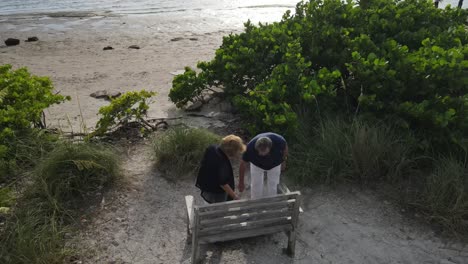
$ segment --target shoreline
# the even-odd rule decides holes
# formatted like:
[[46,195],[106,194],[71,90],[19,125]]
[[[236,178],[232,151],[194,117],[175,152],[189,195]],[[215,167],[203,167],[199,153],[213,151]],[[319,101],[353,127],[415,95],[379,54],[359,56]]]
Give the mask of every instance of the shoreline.
[[[27,67],[33,75],[48,76],[53,82],[56,91],[64,95],[71,96],[72,100],[52,107],[46,110],[46,120],[49,128],[58,128],[66,132],[82,132],[86,129],[93,128],[99,117],[97,115],[99,108],[110,103],[106,100],[91,98],[90,94],[97,91],[120,92],[147,90],[157,92],[149,109],[148,118],[163,118],[187,115],[179,110],[169,101],[168,96],[174,74],[180,72],[186,66],[195,67],[198,61],[211,60],[215,55],[214,51],[221,45],[223,35],[240,32],[236,29],[220,31],[195,30],[191,27],[184,28],[182,24],[160,24],[151,16],[140,20],[136,17],[107,17],[101,18],[93,17],[91,18],[48,18],[37,21],[17,20],[6,22],[0,22],[0,34],[2,41],[0,45],[0,61],[4,64],[11,64],[14,68]],[[2,42],[8,38],[19,38],[21,42],[19,46],[6,47]],[[23,42],[32,35],[40,39],[36,42]],[[128,49],[132,45],[138,45],[141,49]],[[107,46],[112,46],[114,50],[102,50]]]

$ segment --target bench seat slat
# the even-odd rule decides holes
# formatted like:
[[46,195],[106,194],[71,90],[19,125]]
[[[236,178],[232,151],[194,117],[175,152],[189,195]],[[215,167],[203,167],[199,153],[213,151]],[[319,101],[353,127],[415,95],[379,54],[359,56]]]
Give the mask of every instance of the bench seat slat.
[[245,206],[258,204],[265,203],[272,203],[274,202],[295,199],[297,195],[300,195],[300,192],[289,192],[291,193],[275,195],[275,196],[266,197],[250,200],[242,199],[244,200],[238,200],[220,203],[215,203],[207,205],[199,206],[200,213],[207,211],[228,210],[226,209],[239,207],[239,205]]
[[243,231],[234,231],[230,232],[220,233],[214,235],[202,237],[200,239],[200,243],[211,243],[221,241],[226,241],[238,239],[263,235],[272,234],[279,232],[284,232],[292,230],[292,224],[287,224],[285,225],[279,225],[270,227],[260,228]]
[[216,226],[203,229],[200,229],[199,232],[200,237],[220,233],[231,231],[236,231],[236,232],[267,227],[275,226],[276,225],[280,225],[291,224],[292,218],[290,217],[280,217],[276,218],[268,219],[264,220],[239,223],[221,226]]
[[258,210],[251,212],[227,216],[223,216],[215,218],[202,219],[200,223],[200,228],[202,229],[208,227],[231,224],[239,223],[258,220],[265,219],[282,217],[283,216],[292,216],[292,208],[282,208],[278,210],[268,210],[260,211]]
[[292,207],[296,200],[290,199],[291,200],[286,200],[273,202],[269,203],[270,202],[256,203],[247,205],[243,204],[240,204],[236,207],[225,208],[221,208],[216,210],[209,211],[205,211],[200,214],[201,219],[205,219],[214,218],[222,216],[235,215],[239,215],[245,213],[266,209],[270,210],[288,208],[292,208]]

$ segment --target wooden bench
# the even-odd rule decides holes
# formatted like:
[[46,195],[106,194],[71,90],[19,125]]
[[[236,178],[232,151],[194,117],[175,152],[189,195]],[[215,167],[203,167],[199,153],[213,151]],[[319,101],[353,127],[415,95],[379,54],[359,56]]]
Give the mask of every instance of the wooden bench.
[[288,246],[287,250],[290,255],[294,257],[296,236],[301,199],[301,192],[290,192],[279,187],[281,193],[275,196],[251,200],[241,200],[205,205],[194,205],[192,196],[185,196],[187,211],[187,229],[188,239],[192,244],[192,263],[197,263],[199,254],[199,246],[202,244],[225,241],[270,234],[281,232],[286,232],[288,237]]

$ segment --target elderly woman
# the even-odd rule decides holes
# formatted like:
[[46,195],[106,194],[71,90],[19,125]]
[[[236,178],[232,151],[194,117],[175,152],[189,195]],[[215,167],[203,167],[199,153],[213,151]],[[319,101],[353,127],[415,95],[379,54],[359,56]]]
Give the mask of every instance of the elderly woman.
[[218,146],[214,145],[209,146],[206,150],[199,170],[196,185],[201,191],[201,195],[204,200],[209,203],[214,203],[240,199],[235,193],[234,177],[231,162],[230,160],[239,159],[241,155],[245,150],[245,145],[240,137],[233,135],[228,135],[222,139],[221,143]]

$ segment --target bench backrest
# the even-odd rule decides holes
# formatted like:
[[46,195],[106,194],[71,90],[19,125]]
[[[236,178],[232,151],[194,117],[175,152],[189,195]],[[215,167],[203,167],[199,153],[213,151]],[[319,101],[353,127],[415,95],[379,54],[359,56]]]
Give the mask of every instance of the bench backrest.
[[290,192],[286,194],[280,194],[275,196],[251,200],[243,200],[212,204],[208,205],[194,206],[193,217],[192,234],[201,242],[209,243],[219,241],[223,241],[274,233],[282,231],[289,231],[295,229],[299,213],[300,199],[300,192]]

